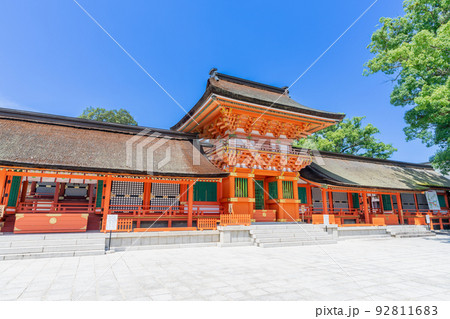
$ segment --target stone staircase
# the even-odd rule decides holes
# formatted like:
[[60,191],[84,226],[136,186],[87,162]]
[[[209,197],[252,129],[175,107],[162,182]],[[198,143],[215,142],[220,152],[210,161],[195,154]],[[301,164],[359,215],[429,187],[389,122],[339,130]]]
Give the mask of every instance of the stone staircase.
[[314,245],[331,244],[338,243],[326,231],[325,233],[323,226],[307,224],[268,224],[266,225],[259,225],[251,226],[250,234],[255,245],[263,248],[280,247],[295,246]]
[[374,240],[391,239],[391,235],[387,231],[386,226],[347,226],[343,227],[338,227],[338,238],[340,241],[345,240]]
[[387,226],[386,230],[392,237],[401,238],[424,237],[436,236],[436,234],[435,233],[430,231],[427,226],[423,225],[395,225],[391,226]]
[[0,260],[26,259],[31,258],[63,257],[74,256],[97,255],[105,254],[105,234],[96,232],[91,233],[72,233],[50,234],[26,234],[4,235],[0,236]]

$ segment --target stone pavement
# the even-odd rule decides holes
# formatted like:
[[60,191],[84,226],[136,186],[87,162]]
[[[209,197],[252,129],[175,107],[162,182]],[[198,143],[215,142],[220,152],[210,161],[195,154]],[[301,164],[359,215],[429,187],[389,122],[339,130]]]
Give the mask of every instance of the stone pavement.
[[0,261],[0,300],[450,300],[450,236],[440,235],[432,238],[349,240],[334,245],[293,247],[262,249],[254,246],[222,248],[212,247],[122,252],[99,256],[64,257],[44,259]]

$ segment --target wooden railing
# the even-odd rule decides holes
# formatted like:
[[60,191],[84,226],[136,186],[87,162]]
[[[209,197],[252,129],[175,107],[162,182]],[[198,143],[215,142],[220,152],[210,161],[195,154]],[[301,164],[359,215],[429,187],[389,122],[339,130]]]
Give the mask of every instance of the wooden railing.
[[[120,216],[126,216],[132,218],[144,218],[159,217],[163,218],[170,217],[177,217],[188,218],[188,209],[187,205],[181,206],[147,206],[125,205],[110,205],[110,213],[117,214]],[[196,218],[201,216],[210,217],[218,217],[223,211],[222,207],[218,205],[195,205],[193,207],[192,216]]]
[[197,226],[198,230],[216,230],[217,228],[218,219],[208,218],[202,218],[197,220]]
[[121,218],[123,219],[118,219],[117,232],[131,232],[133,229],[133,220],[128,218]]
[[251,215],[249,214],[224,214],[220,216],[220,226],[237,225],[242,225],[249,226],[251,223]]
[[17,207],[16,212],[21,213],[95,213],[95,204],[72,202],[67,202],[55,203],[52,201],[29,201],[24,202],[20,202]]
[[[442,209],[437,211],[427,210],[403,209],[402,212],[405,223],[407,223],[415,218],[421,218],[425,219],[427,214],[430,218],[430,226],[435,229],[450,229],[450,210],[446,209]],[[329,215],[333,215],[338,224],[344,224],[344,219],[354,219],[358,223],[366,222],[364,219],[364,212],[360,209],[351,209],[341,208],[339,209],[334,208],[326,210]],[[389,223],[388,216],[390,220],[394,220],[394,224],[400,222],[395,217],[399,216],[399,210],[395,209],[383,212],[383,210],[379,208],[377,209],[368,209],[369,215],[373,218],[384,217],[387,223],[388,221]],[[312,222],[312,217],[317,214],[319,215],[323,214],[323,208],[312,208],[305,205],[304,206],[300,206],[299,215],[305,222]]]

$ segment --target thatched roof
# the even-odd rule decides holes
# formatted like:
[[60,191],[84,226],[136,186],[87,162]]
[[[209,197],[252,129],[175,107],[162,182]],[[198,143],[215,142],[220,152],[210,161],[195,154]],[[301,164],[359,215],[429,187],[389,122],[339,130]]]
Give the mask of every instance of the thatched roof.
[[221,177],[228,175],[211,164],[205,156],[193,145],[196,135],[156,129],[99,122],[75,118],[58,116],[0,108],[0,165],[33,167],[38,168],[67,169],[103,172],[134,173],[165,176]]
[[193,116],[194,114],[204,103],[211,95],[215,94],[245,102],[252,103],[277,109],[285,110],[302,114],[311,115],[334,120],[342,120],[346,114],[323,111],[305,106],[293,100],[285,90],[287,88],[281,88],[239,78],[215,72],[213,72],[211,77],[207,80],[207,86],[205,92],[202,97],[190,111],[175,125],[171,129],[176,130]]
[[300,175],[308,180],[319,183],[339,186],[352,187],[377,188],[400,190],[425,190],[431,188],[450,188],[450,179],[436,171],[429,165],[407,163],[387,160],[373,159],[365,157],[325,152],[321,152],[313,157],[313,163],[301,171]]

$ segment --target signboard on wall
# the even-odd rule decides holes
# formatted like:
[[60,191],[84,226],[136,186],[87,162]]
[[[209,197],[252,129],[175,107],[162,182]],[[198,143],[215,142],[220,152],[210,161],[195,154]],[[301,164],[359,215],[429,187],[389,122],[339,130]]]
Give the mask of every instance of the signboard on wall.
[[436,191],[426,191],[425,194],[427,200],[428,206],[430,210],[440,210],[440,206],[438,198]]

